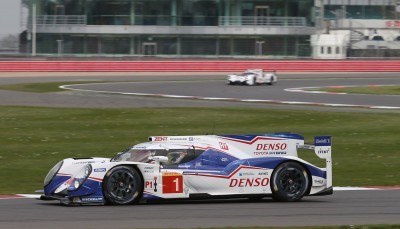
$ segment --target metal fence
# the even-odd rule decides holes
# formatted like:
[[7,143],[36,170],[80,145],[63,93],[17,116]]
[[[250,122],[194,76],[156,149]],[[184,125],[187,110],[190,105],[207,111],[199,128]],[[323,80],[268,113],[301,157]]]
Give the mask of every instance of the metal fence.
[[124,15],[98,15],[92,16],[88,19],[86,15],[43,15],[37,16],[36,21],[37,25],[85,25],[89,24],[98,25],[163,25],[168,26],[175,25],[200,26],[198,25],[211,26],[268,26],[291,27],[304,27],[309,26],[307,23],[306,18],[302,17],[274,17],[252,16],[221,16],[217,17],[195,16],[184,16],[154,15],[138,15],[134,16]]
[[302,17],[277,17],[245,16],[241,17],[229,16],[220,16],[219,19],[219,25],[226,26],[238,26],[236,25],[245,26],[269,26],[290,27],[306,27],[307,25],[306,18]]
[[86,15],[42,15],[36,17],[36,24],[39,25],[86,25],[87,23],[87,19]]

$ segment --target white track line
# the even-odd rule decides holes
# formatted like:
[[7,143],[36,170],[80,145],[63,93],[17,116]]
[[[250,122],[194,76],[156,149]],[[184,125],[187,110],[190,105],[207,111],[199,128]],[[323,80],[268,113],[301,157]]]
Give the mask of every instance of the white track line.
[[[90,85],[101,84],[115,84],[113,83],[87,83],[85,84],[77,84],[65,85],[59,86],[59,88],[67,90],[87,92],[101,93],[112,94],[131,95],[136,96],[147,96],[152,97],[171,98],[184,99],[201,100],[224,101],[236,102],[265,103],[279,104],[300,105],[312,105],[316,106],[339,107],[366,108],[373,109],[400,109],[400,107],[384,106],[359,105],[347,104],[341,104],[321,103],[311,102],[289,101],[273,100],[251,99],[247,99],[225,98],[211,97],[195,96],[175,95],[165,94],[143,93],[116,92],[110,91],[92,90],[71,88],[74,86]],[[295,92],[299,92],[300,88],[292,88]],[[290,88],[284,90],[290,90]],[[122,83],[120,82],[114,82],[117,83]],[[314,87],[308,87],[311,88],[316,88]],[[152,83],[151,81],[147,83]]]
[[[324,86],[308,87],[290,88],[284,89],[285,91],[290,92],[304,93],[319,94],[336,94],[341,95],[350,94],[352,93],[336,92],[330,92],[322,90],[325,88],[329,89],[336,88],[341,88],[360,87],[370,87],[377,86],[375,87],[388,86],[400,86],[398,85],[340,85],[336,86]],[[320,90],[314,90],[316,89],[322,89]]]

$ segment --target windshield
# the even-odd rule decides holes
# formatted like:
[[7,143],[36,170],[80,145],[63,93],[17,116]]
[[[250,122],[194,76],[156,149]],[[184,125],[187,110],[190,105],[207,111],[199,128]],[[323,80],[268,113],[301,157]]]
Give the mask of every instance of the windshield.
[[116,162],[125,161],[139,162],[146,163],[151,163],[154,161],[150,158],[153,156],[164,156],[168,157],[168,162],[164,163],[167,164],[178,164],[188,155],[187,150],[188,149],[181,149],[167,150],[163,149],[153,150],[144,150],[132,149],[128,149],[115,156],[115,157],[111,160]]

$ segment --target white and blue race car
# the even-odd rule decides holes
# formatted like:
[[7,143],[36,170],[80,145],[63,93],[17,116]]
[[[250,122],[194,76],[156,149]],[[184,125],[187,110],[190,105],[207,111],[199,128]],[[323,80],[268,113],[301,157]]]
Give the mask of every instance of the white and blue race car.
[[264,84],[272,85],[276,83],[278,78],[275,71],[271,72],[266,72],[262,69],[249,69],[238,75],[236,74],[232,74],[228,75],[227,82],[228,85],[251,85],[249,86]]
[[[108,204],[123,205],[134,204],[140,201],[156,199],[167,199],[234,198],[243,197],[255,199],[270,197],[278,201],[299,201],[303,196],[322,195],[329,195],[333,193],[332,184],[331,136],[323,136],[315,137],[315,145],[304,144],[304,139],[301,135],[289,133],[277,133],[258,135],[210,135],[188,136],[158,136],[150,137],[148,142],[142,143],[131,147],[111,158],[71,158],[65,159],[55,165],[47,175],[44,181],[44,193],[41,197],[42,200],[58,200],[66,204]],[[315,151],[317,156],[326,160],[326,168],[320,168],[299,158],[297,152],[301,148]]]

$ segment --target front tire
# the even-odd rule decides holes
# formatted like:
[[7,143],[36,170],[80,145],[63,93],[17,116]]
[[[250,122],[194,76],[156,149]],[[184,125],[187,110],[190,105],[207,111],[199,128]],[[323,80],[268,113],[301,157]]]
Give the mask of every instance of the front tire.
[[273,199],[277,201],[287,202],[291,202],[298,201],[303,198],[304,194],[305,196],[309,190],[310,186],[310,179],[308,175],[307,171],[303,166],[296,162],[285,162],[278,166],[274,171],[271,181],[271,188],[273,195]]
[[107,204],[120,205],[126,205],[138,203],[142,195],[143,191],[143,181],[138,171],[132,167],[124,166],[117,166],[108,171],[103,182],[103,193],[105,200]]

